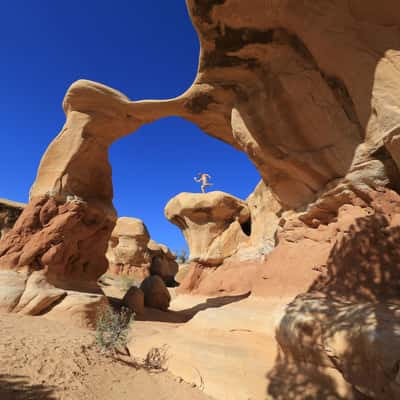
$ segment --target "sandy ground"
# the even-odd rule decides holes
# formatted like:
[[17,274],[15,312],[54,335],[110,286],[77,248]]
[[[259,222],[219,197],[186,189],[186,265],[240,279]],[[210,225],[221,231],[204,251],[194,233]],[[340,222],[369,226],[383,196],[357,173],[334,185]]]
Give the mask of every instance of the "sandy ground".
[[137,369],[130,365],[128,360],[118,362],[101,355],[93,344],[93,332],[69,327],[42,317],[27,317],[3,313],[0,317],[0,400],[101,400],[122,400],[126,399],[143,400],[155,399],[162,400],[203,400],[211,399],[199,390],[175,378],[167,372],[153,373],[143,369]]

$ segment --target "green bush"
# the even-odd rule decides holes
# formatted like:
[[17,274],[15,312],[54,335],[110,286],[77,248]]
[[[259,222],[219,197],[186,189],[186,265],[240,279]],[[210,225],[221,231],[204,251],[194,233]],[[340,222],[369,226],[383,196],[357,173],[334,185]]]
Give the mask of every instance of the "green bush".
[[133,320],[134,314],[128,309],[123,307],[120,311],[115,311],[109,304],[99,309],[96,320],[96,343],[102,352],[107,353],[114,353],[118,351],[126,351],[127,349],[128,337],[130,325]]

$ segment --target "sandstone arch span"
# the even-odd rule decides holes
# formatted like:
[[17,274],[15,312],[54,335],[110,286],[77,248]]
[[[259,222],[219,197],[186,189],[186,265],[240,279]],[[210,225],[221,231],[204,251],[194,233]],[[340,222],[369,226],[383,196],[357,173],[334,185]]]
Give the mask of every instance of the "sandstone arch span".
[[41,162],[36,180],[31,190],[31,201],[15,228],[0,246],[0,264],[2,269],[46,271],[49,281],[59,287],[89,290],[95,288],[95,279],[106,269],[104,255],[107,241],[115,221],[112,197],[111,171],[108,162],[108,148],[113,141],[138,129],[143,124],[171,115],[183,117],[198,125],[203,131],[246,152],[282,204],[288,209],[305,207],[321,197],[310,213],[313,219],[334,213],[340,203],[351,201],[354,192],[358,195],[365,189],[386,185],[390,182],[390,170],[397,177],[395,165],[398,161],[397,136],[400,120],[399,22],[396,2],[388,1],[383,8],[373,0],[365,2],[337,0],[333,1],[259,0],[244,3],[238,0],[188,0],[187,4],[201,43],[201,50],[198,74],[191,88],[179,98],[162,101],[131,101],[121,93],[98,83],[83,80],[75,82],[68,90],[63,105],[68,120],[61,132],[50,145]]

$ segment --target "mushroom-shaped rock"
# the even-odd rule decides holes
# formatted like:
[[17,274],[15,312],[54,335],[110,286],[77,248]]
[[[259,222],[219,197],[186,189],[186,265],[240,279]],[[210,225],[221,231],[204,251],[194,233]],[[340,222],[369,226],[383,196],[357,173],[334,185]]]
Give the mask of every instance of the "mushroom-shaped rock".
[[152,259],[151,262],[150,271],[151,275],[157,275],[161,277],[166,284],[170,284],[174,283],[175,279],[174,278],[177,273],[179,268],[176,260],[176,256],[172,253],[168,247],[162,244],[159,244],[152,240],[150,240],[148,244],[148,249]]
[[140,288],[144,293],[144,302],[147,307],[158,309],[165,311],[168,309],[171,299],[170,294],[163,280],[159,276],[155,275],[147,278],[143,281]]
[[122,217],[119,218],[110,238],[107,254],[110,266],[109,267],[110,272],[118,274],[130,276],[140,282],[149,275],[149,268],[151,259],[147,250],[147,246],[150,239],[148,231],[143,221],[136,218]]
[[204,194],[190,193],[182,193],[170,200],[165,209],[165,214],[168,220],[179,227],[182,231],[188,244],[190,252],[190,260],[207,265],[220,265],[224,259],[234,254],[238,249],[240,244],[248,241],[251,227],[250,212],[245,202],[229,194],[219,191],[215,191]]
[[127,307],[131,310],[137,314],[143,314],[144,310],[144,293],[141,289],[134,286],[132,286],[126,293],[122,301],[123,305]]

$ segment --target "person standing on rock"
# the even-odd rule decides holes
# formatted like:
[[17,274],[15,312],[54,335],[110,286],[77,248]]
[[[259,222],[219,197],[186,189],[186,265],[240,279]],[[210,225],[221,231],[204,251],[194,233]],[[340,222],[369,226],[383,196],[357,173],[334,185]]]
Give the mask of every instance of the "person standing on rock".
[[202,193],[206,193],[206,187],[213,186],[213,184],[209,182],[209,179],[211,179],[211,177],[209,174],[205,173],[198,173],[196,177],[194,177],[195,182],[200,183],[201,183],[201,189]]

